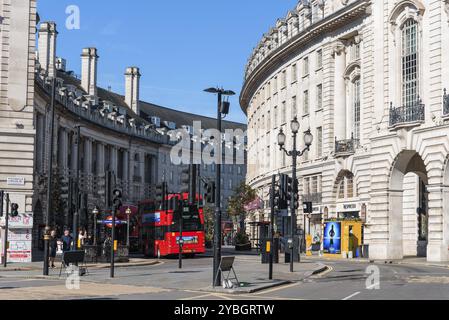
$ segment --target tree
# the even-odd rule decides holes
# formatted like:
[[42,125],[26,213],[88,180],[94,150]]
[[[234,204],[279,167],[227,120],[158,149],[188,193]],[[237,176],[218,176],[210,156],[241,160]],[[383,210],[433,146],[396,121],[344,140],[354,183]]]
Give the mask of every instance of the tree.
[[205,206],[203,210],[204,214],[205,224],[205,235],[206,245],[210,247],[213,242],[214,230],[214,208],[210,206]]
[[252,202],[257,199],[257,194],[255,190],[243,181],[234,191],[234,195],[230,197],[228,204],[228,212],[229,216],[233,218],[234,221],[241,223],[245,220],[247,212],[246,213],[245,207]]

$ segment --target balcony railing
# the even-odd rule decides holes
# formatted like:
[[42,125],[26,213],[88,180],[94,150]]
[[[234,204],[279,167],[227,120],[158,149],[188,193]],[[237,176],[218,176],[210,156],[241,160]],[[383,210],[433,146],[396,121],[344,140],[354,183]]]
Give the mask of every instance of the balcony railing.
[[335,140],[335,153],[336,157],[345,156],[353,154],[356,152],[356,148],[360,145],[360,140],[354,138],[354,135],[352,135],[351,139],[341,140],[337,140],[337,137]]
[[303,202],[311,202],[315,204],[321,204],[322,202],[322,193],[313,193],[311,194],[307,194],[303,196]]
[[445,89],[444,88],[443,105],[443,115],[445,116],[449,116],[449,94],[447,94],[447,90]]
[[418,122],[425,122],[425,105],[423,104],[421,99],[420,99],[414,103],[410,104],[406,106],[395,108],[391,102],[390,111],[390,127],[394,127],[402,124],[406,124]]

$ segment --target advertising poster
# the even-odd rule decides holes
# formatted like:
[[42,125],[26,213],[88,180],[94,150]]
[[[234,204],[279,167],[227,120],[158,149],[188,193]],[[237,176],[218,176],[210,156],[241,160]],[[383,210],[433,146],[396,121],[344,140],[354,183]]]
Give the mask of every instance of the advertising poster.
[[324,226],[324,240],[323,245],[325,254],[341,254],[341,223],[339,222],[326,222]]

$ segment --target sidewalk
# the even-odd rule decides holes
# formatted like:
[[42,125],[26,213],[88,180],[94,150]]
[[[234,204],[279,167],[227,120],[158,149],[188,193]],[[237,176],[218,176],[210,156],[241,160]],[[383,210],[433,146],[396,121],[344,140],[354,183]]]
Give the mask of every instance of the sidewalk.
[[449,262],[429,262],[423,257],[406,257],[400,260],[377,260],[364,258],[346,259],[333,258],[329,257],[319,256],[313,256],[304,258],[309,261],[321,261],[344,262],[348,263],[381,264],[391,264],[404,265],[427,266],[434,267],[449,268]]
[[[43,262],[33,262],[31,263],[8,263],[6,268],[0,265],[0,276],[2,271],[35,271],[43,269]],[[156,259],[131,258],[130,257],[129,262],[124,263],[116,262],[115,266],[119,268],[129,267],[144,266],[149,266],[154,265],[160,262]],[[105,269],[110,267],[110,263],[87,263],[86,266],[90,269]],[[61,263],[60,261],[55,261],[56,268],[59,268]]]

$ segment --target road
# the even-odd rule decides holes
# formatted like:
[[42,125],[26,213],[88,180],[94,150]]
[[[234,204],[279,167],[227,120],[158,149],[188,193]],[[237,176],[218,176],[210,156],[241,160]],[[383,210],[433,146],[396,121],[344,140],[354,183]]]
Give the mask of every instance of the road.
[[[122,268],[116,269],[116,278],[112,280],[108,278],[108,269],[92,270],[90,276],[81,279],[80,290],[66,290],[65,280],[51,279],[41,279],[19,272],[0,272],[0,299],[102,299],[141,300],[254,300],[262,301],[285,300],[419,300],[449,300],[449,268],[402,264],[376,264],[358,263],[343,261],[320,261],[329,267],[328,271],[304,280],[250,294],[237,295],[207,292],[196,289],[194,285],[196,274],[201,270],[210,269],[212,259],[206,258],[189,259],[184,261],[185,268],[181,271],[177,269],[177,260],[165,260],[160,265]],[[380,272],[377,280],[376,271]],[[255,260],[247,259],[248,263]],[[370,281],[366,281],[370,275]]]

